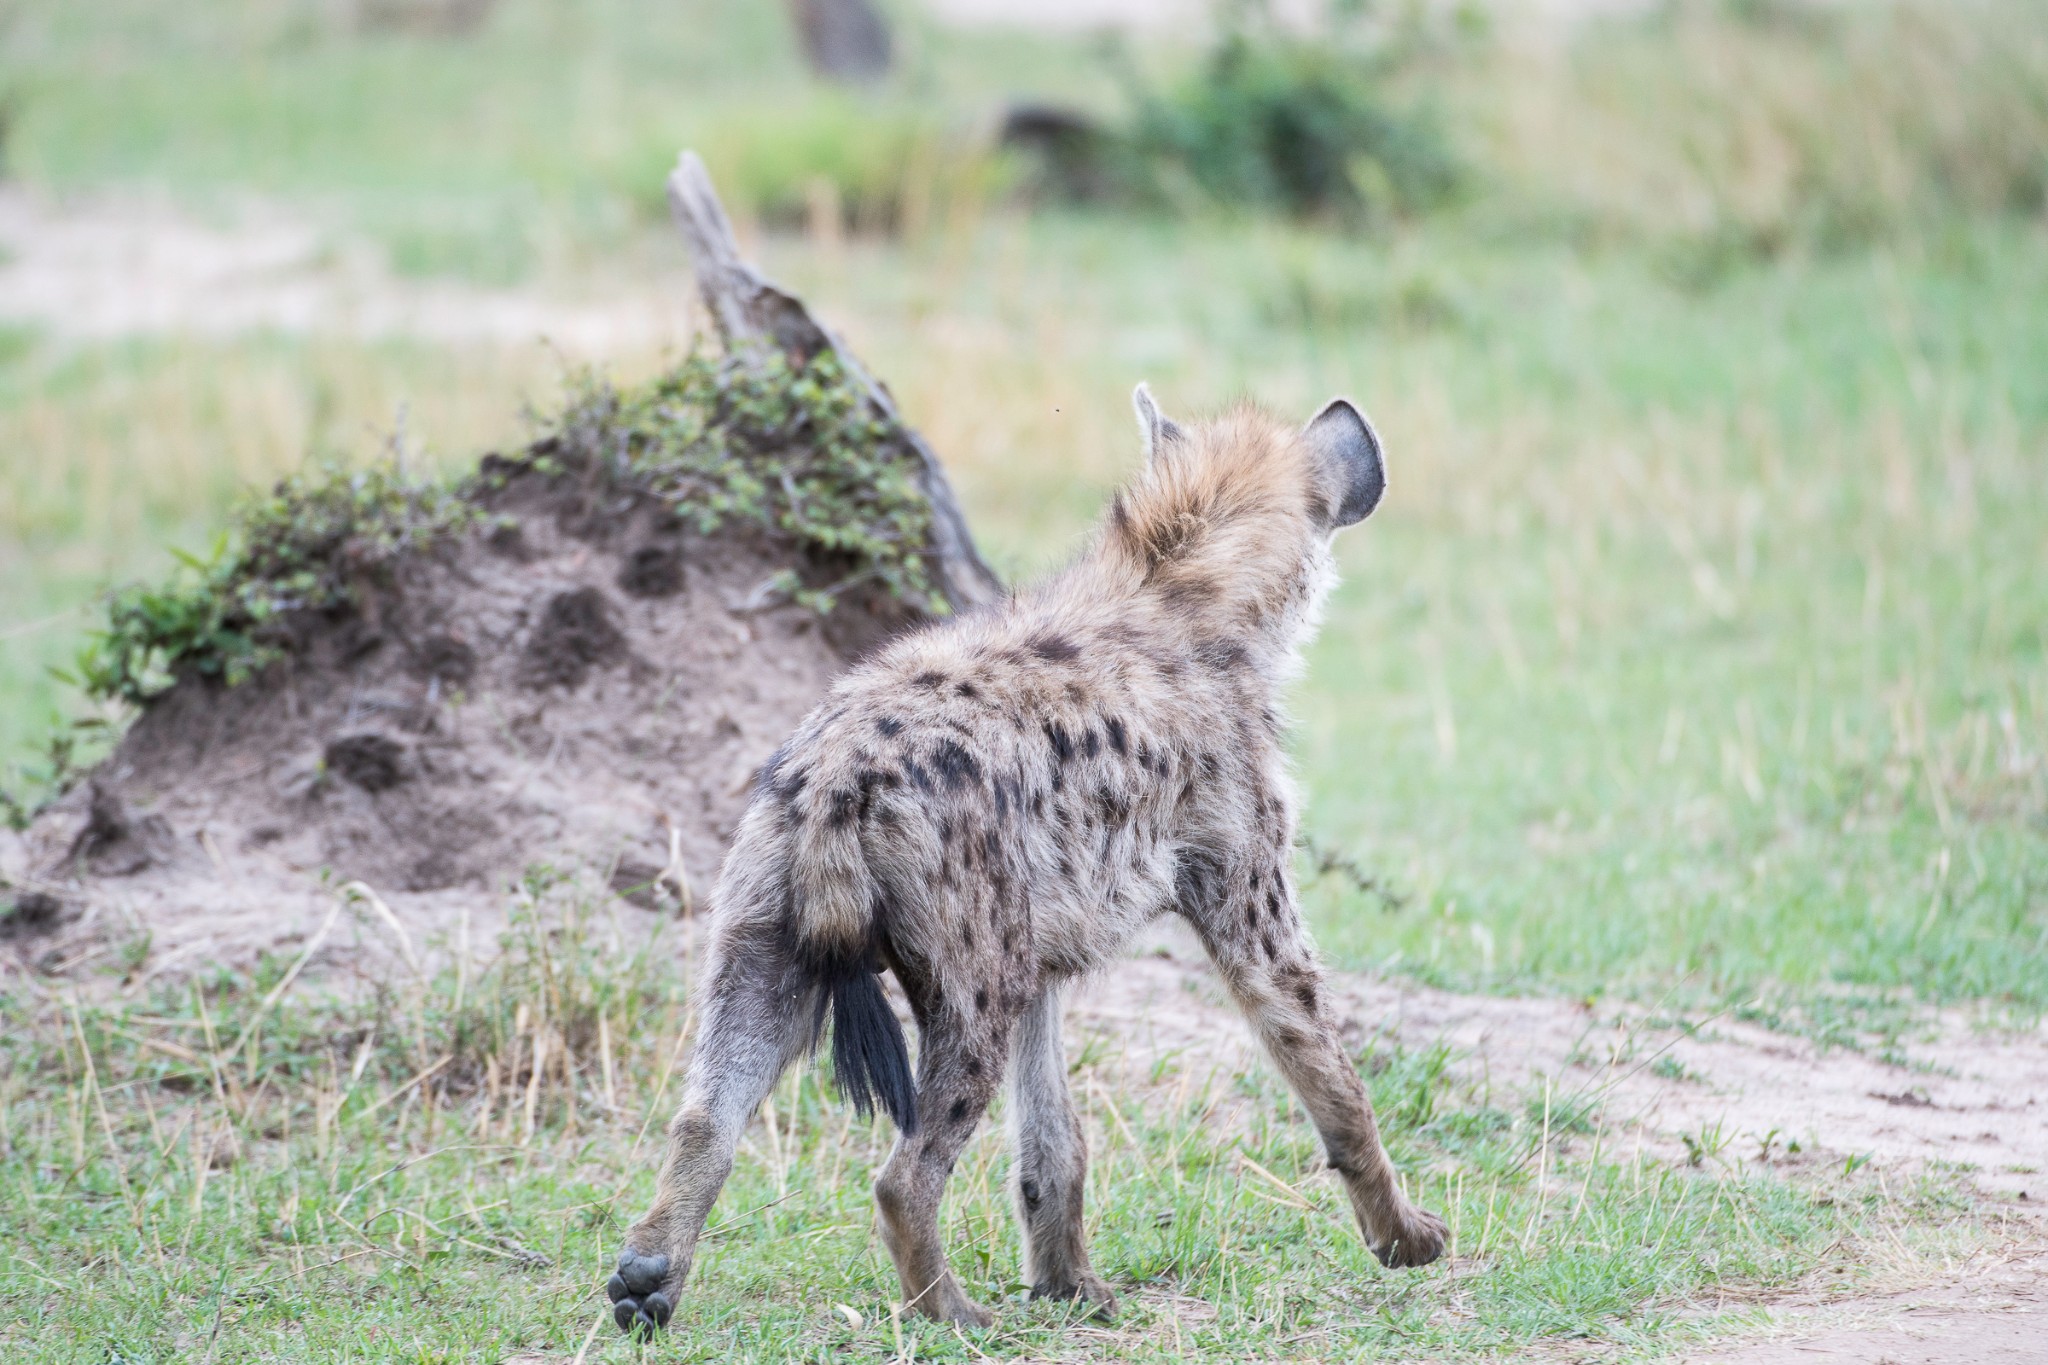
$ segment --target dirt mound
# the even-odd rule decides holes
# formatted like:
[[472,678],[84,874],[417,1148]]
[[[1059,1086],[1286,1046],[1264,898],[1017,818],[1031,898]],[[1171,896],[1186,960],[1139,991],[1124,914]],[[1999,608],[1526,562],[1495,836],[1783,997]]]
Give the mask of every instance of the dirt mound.
[[824,616],[773,591],[794,566],[813,583],[833,569],[744,530],[697,536],[662,499],[618,488],[556,455],[545,470],[534,456],[494,463],[492,485],[476,500],[486,525],[396,564],[388,582],[353,609],[300,625],[292,656],[236,687],[206,676],[186,678],[148,705],[112,757],[30,827],[25,857],[43,901],[122,909],[163,948],[202,938],[246,950],[274,945],[301,928],[322,888],[359,880],[385,896],[492,892],[531,863],[591,869],[637,904],[679,898],[678,875],[700,901],[744,803],[749,774],[856,653],[921,613],[878,593],[839,602]]
[[728,354],[694,355],[666,376],[628,393],[591,381],[524,453],[489,457],[455,488],[409,483],[392,471],[338,471],[283,487],[245,512],[230,553],[172,585],[117,596],[106,640],[84,667],[88,689],[140,703],[140,715],[111,755],[0,853],[0,936],[44,971],[121,951],[132,978],[285,948],[326,922],[338,891],[368,908],[358,927],[411,960],[415,940],[480,915],[487,933],[509,879],[543,866],[650,909],[702,903],[745,802],[751,773],[853,657],[904,626],[984,599],[993,589],[932,455],[833,336],[741,262],[699,167],[679,213]]

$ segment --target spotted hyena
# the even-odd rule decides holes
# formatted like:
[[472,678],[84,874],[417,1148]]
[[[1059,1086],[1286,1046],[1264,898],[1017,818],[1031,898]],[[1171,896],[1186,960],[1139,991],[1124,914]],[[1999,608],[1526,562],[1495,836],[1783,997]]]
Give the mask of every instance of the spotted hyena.
[[[988,1324],[949,1271],[936,1217],[947,1176],[1007,1071],[1013,1092],[1017,1197],[1033,1294],[1115,1307],[1112,1292],[1091,1267],[1083,1237],[1084,1139],[1067,1091],[1059,1012],[1065,983],[1113,963],[1134,931],[1165,912],[1179,913],[1201,938],[1229,989],[1312,1117],[1369,1245],[1387,1266],[1425,1265],[1443,1251],[1445,1223],[1407,1200],[1379,1140],[1368,1095],[1337,1039],[1337,1020],[1299,917],[1290,866],[1296,814],[1281,741],[1280,694],[1332,580],[1332,533],[1369,515],[1385,488],[1379,440],[1360,411],[1340,398],[1299,429],[1248,406],[1187,428],[1165,419],[1142,386],[1135,396],[1148,455],[1144,470],[1112,500],[1093,544],[1071,568],[993,608],[904,637],[846,676],[764,767],[718,884],[700,1034],[650,1210],[631,1230],[608,1289],[621,1328],[655,1329],[668,1319],[746,1123],[787,1066],[814,1047],[829,1016],[837,1087],[864,1113],[879,1103],[900,1134],[875,1186],[882,1236],[902,1278],[904,1302],[937,1319]],[[919,1026],[916,1077],[878,974],[894,971]]]

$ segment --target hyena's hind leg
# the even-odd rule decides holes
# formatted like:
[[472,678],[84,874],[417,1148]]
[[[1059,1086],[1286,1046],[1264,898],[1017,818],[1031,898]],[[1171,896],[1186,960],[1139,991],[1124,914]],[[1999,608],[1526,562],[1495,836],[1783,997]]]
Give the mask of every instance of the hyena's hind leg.
[[1085,1140],[1068,1092],[1066,1064],[1060,1036],[1060,991],[1047,986],[1020,1016],[1014,1037],[1010,1077],[1015,1135],[1018,1207],[1025,1235],[1026,1273],[1034,1297],[1088,1300],[1104,1318],[1115,1313],[1115,1295],[1092,1268],[1084,1243],[1083,1201],[1087,1156]]
[[999,1084],[1010,1025],[1004,1003],[992,989],[976,989],[969,1000],[941,999],[935,986],[919,972],[898,966],[898,974],[920,1020],[916,1133],[901,1135],[874,1185],[882,1237],[900,1275],[906,1307],[937,1320],[984,1328],[994,1321],[989,1311],[967,1297],[949,1268],[937,1217],[946,1181]]
[[750,1119],[787,1067],[806,1051],[811,1041],[814,1017],[811,1008],[790,1008],[792,994],[805,998],[787,950],[773,932],[727,934],[705,984],[703,1021],[685,1080],[681,1104],[670,1123],[654,1204],[630,1229],[607,1289],[620,1330],[650,1332],[665,1325],[688,1275],[698,1237],[732,1166],[735,1149]]
[[1184,907],[1231,993],[1314,1122],[1332,1168],[1340,1175],[1367,1243],[1384,1266],[1403,1268],[1428,1264],[1441,1256],[1449,1235],[1443,1219],[1409,1202],[1384,1150],[1364,1084],[1340,1045],[1320,966],[1303,933],[1292,890],[1277,867],[1260,879],[1250,872],[1205,905]]

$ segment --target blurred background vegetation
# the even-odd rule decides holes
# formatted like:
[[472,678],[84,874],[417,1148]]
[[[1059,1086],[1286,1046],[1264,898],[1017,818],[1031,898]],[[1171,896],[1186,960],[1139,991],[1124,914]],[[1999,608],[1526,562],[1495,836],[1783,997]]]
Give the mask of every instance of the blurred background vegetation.
[[[679,146],[702,150],[753,252],[846,331],[948,461],[990,554],[1012,575],[1058,563],[1135,454],[1126,394],[1140,377],[1185,410],[1248,393],[1301,413],[1336,390],[1362,398],[1391,442],[1388,507],[1342,546],[1348,575],[1299,702],[1311,837],[1391,895],[1328,872],[1314,883],[1319,933],[1336,955],[1463,983],[1693,991],[1754,1001],[1788,990],[1814,1024],[1909,995],[2048,1003],[2048,71],[2048,32],[2024,0],[1683,0],[1620,6],[1334,3],[1307,15],[1246,4],[1123,30],[1025,26],[997,5],[887,3],[888,69],[830,81],[809,70],[792,7],[707,0],[97,0],[14,0],[0,9],[7,263],[0,279],[0,769],[19,816],[96,742],[64,680],[109,584],[171,573],[174,547],[202,553],[237,498],[316,457],[453,469],[520,435],[522,406],[553,404],[573,362],[641,378],[687,349],[689,283],[660,192]],[[232,319],[208,307],[75,314],[28,287],[127,223],[133,244],[88,257],[97,304],[180,277],[188,238],[261,265],[281,222],[296,233],[278,288],[330,275],[419,323],[372,326],[373,307]]]

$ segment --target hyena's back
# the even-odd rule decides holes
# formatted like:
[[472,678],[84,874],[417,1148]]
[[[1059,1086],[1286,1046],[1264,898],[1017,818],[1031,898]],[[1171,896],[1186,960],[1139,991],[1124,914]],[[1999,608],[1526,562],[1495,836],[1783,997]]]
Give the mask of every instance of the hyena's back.
[[1022,1003],[1050,979],[1082,972],[1108,958],[1137,926],[1174,905],[1186,876],[1187,849],[1236,845],[1262,819],[1284,845],[1285,805],[1266,771],[1273,757],[1272,713],[1243,696],[1244,651],[1220,644],[1200,645],[1131,608],[1106,620],[1080,619],[1062,603],[1025,600],[993,616],[908,642],[847,679],[763,770],[749,826],[765,859],[787,859],[793,929],[811,951],[915,958],[970,993],[984,989]]

